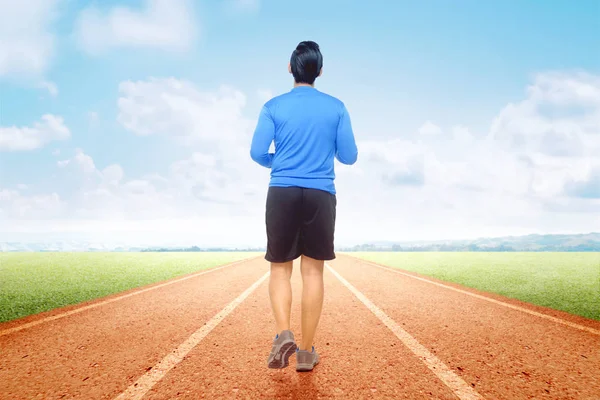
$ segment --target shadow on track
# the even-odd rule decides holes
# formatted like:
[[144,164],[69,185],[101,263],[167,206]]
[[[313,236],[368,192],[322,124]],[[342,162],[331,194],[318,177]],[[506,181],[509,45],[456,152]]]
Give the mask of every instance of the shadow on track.
[[322,396],[314,381],[314,375],[315,371],[299,373],[290,371],[292,373],[286,373],[282,372],[277,372],[272,374],[271,378],[277,399],[305,399],[309,400],[316,399]]

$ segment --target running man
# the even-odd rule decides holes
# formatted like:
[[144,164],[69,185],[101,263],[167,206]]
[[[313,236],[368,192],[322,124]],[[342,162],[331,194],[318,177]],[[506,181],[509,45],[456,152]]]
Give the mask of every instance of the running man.
[[[276,325],[276,333],[268,360],[268,368],[286,368],[289,364],[289,357],[296,352],[296,371],[311,371],[320,360],[313,343],[322,308],[324,293],[323,273],[325,260],[335,260],[334,239],[337,200],[334,182],[334,156],[339,162],[349,165],[356,163],[358,153],[349,115],[343,102],[314,88],[315,79],[322,74],[323,57],[316,42],[302,41],[293,52],[287,69],[296,81],[292,90],[268,101],[262,108],[251,144],[251,156],[254,161],[272,171],[267,195],[265,216],[267,236],[267,250],[265,259],[271,263],[270,271],[269,294]],[[298,347],[290,328],[290,319],[292,299],[291,280],[293,261],[301,256],[301,271],[303,284],[301,321],[302,339]],[[270,144],[275,141],[275,153],[269,153]]]

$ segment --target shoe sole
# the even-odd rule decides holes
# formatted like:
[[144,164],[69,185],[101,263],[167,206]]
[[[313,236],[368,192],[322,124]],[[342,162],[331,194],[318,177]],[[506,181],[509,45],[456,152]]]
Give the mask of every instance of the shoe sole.
[[319,364],[319,360],[317,360],[314,364],[308,363],[297,364],[296,369],[296,371],[301,372],[308,372],[313,370],[315,366]]
[[280,347],[278,352],[281,356],[279,360],[274,356],[272,360],[268,363],[268,368],[273,369],[279,369],[286,368],[289,364],[289,359],[291,355],[295,353],[296,349],[296,344],[293,342],[289,342],[284,344]]

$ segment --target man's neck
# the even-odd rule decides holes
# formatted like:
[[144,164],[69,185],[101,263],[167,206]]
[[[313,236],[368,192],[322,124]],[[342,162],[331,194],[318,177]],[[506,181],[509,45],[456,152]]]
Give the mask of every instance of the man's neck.
[[295,82],[294,85],[294,87],[313,87],[314,89],[314,84],[311,85],[306,83],[299,83]]

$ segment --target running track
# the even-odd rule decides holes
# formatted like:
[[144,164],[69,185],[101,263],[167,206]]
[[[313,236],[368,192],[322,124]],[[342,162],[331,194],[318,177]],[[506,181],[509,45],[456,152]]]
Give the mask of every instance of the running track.
[[[401,273],[341,254],[325,270],[326,297],[316,343],[322,361],[312,373],[295,373],[293,356],[286,370],[267,370],[265,365],[274,331],[267,291],[268,263],[259,257],[204,273],[195,274],[77,305],[0,324],[0,399],[350,399],[600,399],[600,322],[594,321],[406,273]],[[298,265],[294,266],[292,328],[300,338],[299,321],[301,282]]]

